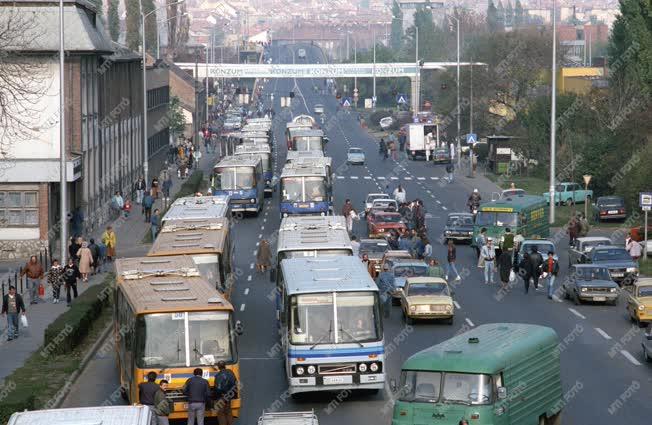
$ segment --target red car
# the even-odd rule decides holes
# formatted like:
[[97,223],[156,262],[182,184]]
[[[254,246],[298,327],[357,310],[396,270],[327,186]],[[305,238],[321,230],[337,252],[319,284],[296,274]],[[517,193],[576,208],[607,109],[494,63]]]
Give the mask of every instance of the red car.
[[388,235],[389,235],[391,230],[395,230],[400,232],[406,228],[405,224],[402,220],[400,213],[387,211],[371,210],[367,216],[368,232],[370,238],[383,238]]

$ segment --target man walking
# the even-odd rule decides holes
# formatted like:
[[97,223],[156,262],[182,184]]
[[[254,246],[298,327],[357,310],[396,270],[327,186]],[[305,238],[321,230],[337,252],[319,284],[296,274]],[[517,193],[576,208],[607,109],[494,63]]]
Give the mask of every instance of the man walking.
[[146,184],[143,177],[141,176],[136,183],[135,186],[136,196],[137,194],[136,200],[137,204],[141,204],[143,200],[145,189],[146,191]]
[[145,216],[145,223],[150,222],[151,216],[152,207],[154,203],[154,198],[149,192],[147,193],[146,193],[143,199],[143,212]]
[[354,213],[353,207],[350,199],[346,199],[345,203],[342,208],[342,215],[345,217],[347,230],[349,233],[352,232],[353,213]]
[[447,281],[451,277],[453,272],[456,274],[455,281],[461,281],[461,278],[456,268],[456,248],[452,240],[449,239],[448,243],[447,252],[447,259],[446,278]]
[[533,283],[535,290],[539,290],[539,278],[541,274],[542,264],[543,266],[543,260],[542,256],[538,252],[537,246],[533,246],[531,250],[530,258],[531,264],[531,270]]
[[151,227],[152,242],[154,242],[156,238],[160,224],[160,213],[159,209],[155,209],[150,221]]
[[234,373],[226,368],[226,363],[223,361],[219,361],[217,365],[218,367],[218,372],[215,376],[215,386],[216,402],[215,407],[219,425],[233,425],[233,419],[231,405],[231,401],[237,397],[238,390],[237,381]]
[[449,183],[451,183],[453,182],[454,174],[454,166],[451,161],[451,163],[447,164],[446,167],[447,178]]
[[173,183],[172,182],[171,176],[168,172],[167,178],[163,181],[162,186],[163,195],[166,202],[169,201],[170,197],[170,191]]
[[44,270],[42,266],[38,261],[36,256],[31,256],[29,261],[21,271],[19,276],[26,276],[26,281],[27,287],[29,291],[30,297],[30,304],[33,305],[38,303],[38,288],[44,276]]
[[554,290],[554,283],[557,275],[559,271],[559,267],[558,263],[554,258],[554,254],[552,251],[548,251],[548,256],[545,262],[542,267],[544,273],[544,277],[548,279],[548,299],[552,299]]
[[391,309],[392,294],[395,290],[394,281],[394,275],[390,271],[388,264],[384,264],[382,272],[379,275],[377,279],[377,285],[379,289],[383,312],[384,318],[388,319],[390,317]]
[[168,417],[171,412],[170,405],[169,401],[167,400],[165,391],[167,390],[168,386],[168,381],[164,379],[159,382],[159,388],[156,392],[154,396],[154,403],[153,410],[155,415],[156,425],[169,425],[169,419]]
[[19,314],[25,315],[25,306],[21,295],[17,294],[15,286],[11,285],[9,288],[9,292],[3,297],[2,308],[2,315],[6,315],[7,317],[8,332],[7,341],[11,341],[19,337]]
[[484,264],[484,276],[485,284],[493,284],[495,267],[495,248],[493,245],[493,240],[490,236],[487,240],[487,244],[482,247],[480,256],[483,260]]
[[[140,404],[147,406],[151,409],[154,416],[155,395],[159,391],[160,387],[155,383],[157,376],[156,372],[150,371],[146,376],[147,382],[141,382],[138,386],[138,390],[139,394],[138,397]],[[153,418],[152,423],[155,423]]]
[[196,368],[193,372],[193,376],[187,380],[183,387],[183,394],[187,396],[188,406],[188,425],[195,425],[195,418],[197,425],[204,425],[204,419],[206,407],[206,403],[210,400],[210,388],[207,380],[202,377],[203,372],[201,368]]

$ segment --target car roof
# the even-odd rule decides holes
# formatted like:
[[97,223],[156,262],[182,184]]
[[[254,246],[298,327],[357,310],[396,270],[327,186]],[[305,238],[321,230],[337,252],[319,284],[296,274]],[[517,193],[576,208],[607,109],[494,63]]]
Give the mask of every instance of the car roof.
[[473,217],[473,214],[464,212],[452,212],[447,215],[448,218],[453,217],[457,217],[461,216],[466,217]]
[[363,239],[360,239],[360,243],[371,243],[379,245],[390,245],[383,239],[374,239],[367,238]]
[[580,241],[594,241],[609,240],[611,243],[611,239],[609,237],[597,236],[589,236],[585,237],[578,237],[577,240]]
[[446,280],[442,278],[438,277],[434,277],[422,276],[419,277],[415,276],[416,277],[411,277],[407,278],[406,282],[409,283],[443,283],[447,285],[448,285]]
[[547,244],[553,244],[554,246],[554,242],[550,240],[546,239],[526,239],[522,241],[521,244],[534,244],[538,243]]
[[351,147],[350,146],[349,151],[356,150],[362,151],[362,148],[356,147]]
[[429,266],[423,261],[410,258],[395,258],[391,261],[395,261],[395,265],[407,266]]
[[392,199],[391,198],[388,194],[384,193],[368,193],[366,197],[367,198],[369,198],[371,196],[383,196],[388,199]]
[[652,286],[652,277],[641,277],[637,279],[637,281],[633,284],[636,286]]
[[573,264],[572,266],[576,268],[582,269],[587,268],[607,268],[607,266],[599,264]]

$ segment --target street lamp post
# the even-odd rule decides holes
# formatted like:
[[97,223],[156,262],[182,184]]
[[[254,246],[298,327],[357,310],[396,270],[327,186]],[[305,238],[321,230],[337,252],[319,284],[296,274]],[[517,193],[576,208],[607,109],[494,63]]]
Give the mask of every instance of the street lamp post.
[[376,50],[376,40],[375,27],[373,27],[373,87],[372,106],[375,111],[376,103]]
[[418,54],[419,50],[419,27],[415,25],[415,87],[415,101],[414,105],[416,106],[416,110],[414,112],[414,117],[418,116],[419,109],[420,105],[420,92],[419,81],[420,77],[419,60]]
[[555,180],[556,170],[555,172],[556,163],[555,159],[556,155],[556,1],[553,0],[552,11],[553,34],[552,55],[552,70],[551,105],[550,147],[550,161],[549,194],[549,223],[553,224],[555,220]]
[[60,93],[59,97],[60,103],[60,115],[59,119],[60,141],[60,250],[61,264],[67,264],[67,260],[66,256],[67,252],[67,190],[66,155],[65,124],[65,89],[64,91],[65,78],[64,74],[65,70],[64,31],[64,4],[63,0],[59,0],[59,44],[59,63],[60,67],[59,72]]
[[456,79],[457,93],[457,105],[456,109],[457,113],[457,154],[458,168],[462,167],[461,166],[461,147],[460,136],[461,130],[460,117],[461,113],[460,106],[460,23],[459,19],[455,16],[456,23],[456,27],[457,61]]

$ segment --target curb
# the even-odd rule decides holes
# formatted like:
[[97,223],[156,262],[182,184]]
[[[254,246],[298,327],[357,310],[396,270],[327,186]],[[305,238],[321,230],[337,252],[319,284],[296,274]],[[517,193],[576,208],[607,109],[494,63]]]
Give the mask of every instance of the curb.
[[80,362],[80,367],[72,373],[69,379],[62,389],[57,395],[52,404],[52,408],[56,409],[60,408],[64,401],[70,393],[72,387],[83,372],[100,347],[105,341],[113,327],[113,321],[111,321],[102,332],[96,341]]

